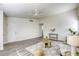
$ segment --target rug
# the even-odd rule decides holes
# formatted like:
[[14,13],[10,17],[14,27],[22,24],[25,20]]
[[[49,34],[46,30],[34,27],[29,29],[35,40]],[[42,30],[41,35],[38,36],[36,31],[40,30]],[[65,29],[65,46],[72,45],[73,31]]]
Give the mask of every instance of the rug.
[[33,55],[34,50],[36,50],[38,48],[42,48],[44,50],[45,56],[60,56],[62,53],[62,56],[65,51],[70,51],[70,46],[65,44],[61,42],[53,42],[53,40],[51,45],[53,46],[50,48],[44,48],[42,44],[42,42],[40,42],[34,45],[32,45],[26,48],[26,50],[32,53]]

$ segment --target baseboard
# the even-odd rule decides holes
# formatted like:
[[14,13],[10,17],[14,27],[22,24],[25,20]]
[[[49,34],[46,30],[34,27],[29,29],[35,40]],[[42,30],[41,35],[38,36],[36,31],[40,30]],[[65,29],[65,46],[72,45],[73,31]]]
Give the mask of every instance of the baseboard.
[[[26,40],[30,40],[28,39],[24,39],[22,40],[10,42],[6,42],[2,44],[6,44],[18,42]],[[41,36],[40,37],[30,38],[31,39],[43,38]]]

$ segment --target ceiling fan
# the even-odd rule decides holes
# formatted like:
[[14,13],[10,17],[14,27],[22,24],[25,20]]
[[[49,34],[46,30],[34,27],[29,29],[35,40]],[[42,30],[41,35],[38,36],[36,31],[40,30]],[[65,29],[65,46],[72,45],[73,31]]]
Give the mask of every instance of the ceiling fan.
[[[33,17],[37,18],[36,17],[40,14],[39,13],[38,9],[34,9]],[[33,20],[28,20],[31,22],[33,22]]]
[[44,12],[40,10],[36,9],[34,9],[34,11],[32,13],[32,17],[36,18],[40,18],[44,16]]
[[40,13],[38,9],[34,9],[33,17],[34,16],[35,17],[40,16]]

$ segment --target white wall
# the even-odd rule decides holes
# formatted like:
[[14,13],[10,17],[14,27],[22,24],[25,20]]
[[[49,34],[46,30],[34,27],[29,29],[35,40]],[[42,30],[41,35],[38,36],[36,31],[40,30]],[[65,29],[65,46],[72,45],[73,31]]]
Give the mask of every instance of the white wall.
[[0,50],[3,50],[3,11],[0,11]]
[[76,31],[78,31],[78,22],[76,12],[75,10],[71,10],[73,11],[69,11],[61,14],[55,15],[50,16],[52,17],[48,17],[46,18],[40,19],[40,23],[44,23],[43,29],[44,33],[44,37],[45,36],[47,35],[47,37],[50,32],[50,30],[51,28],[55,28],[56,29],[55,33],[58,33],[59,38],[57,39],[61,40],[65,40],[65,38],[68,34],[69,36],[69,32],[68,29],[71,28]]
[[32,19],[19,18],[13,17],[8,17],[6,18],[7,22],[6,20],[7,24],[7,28],[6,26],[7,30],[7,39],[8,40],[4,39],[4,43],[18,41],[25,40],[33,38],[40,37],[41,36],[40,31],[39,27],[40,29],[39,25],[39,21],[37,19],[33,19],[32,18],[33,22],[28,21]]
[[79,7],[77,8],[76,8],[78,20],[78,34],[79,32]]

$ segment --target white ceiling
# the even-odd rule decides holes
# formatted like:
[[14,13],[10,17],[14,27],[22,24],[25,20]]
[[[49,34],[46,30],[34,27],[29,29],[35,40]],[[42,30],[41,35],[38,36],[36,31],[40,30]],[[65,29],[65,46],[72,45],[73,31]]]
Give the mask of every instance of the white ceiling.
[[[56,3],[19,3],[15,4],[17,3],[13,4],[15,3],[11,4],[9,4],[11,3],[7,4],[3,3],[5,4],[0,4],[0,9],[4,11],[5,15],[14,17],[18,17],[31,18],[36,18],[47,17],[48,16],[57,14],[71,10],[77,7],[77,4],[67,3],[58,3],[60,4]],[[37,16],[34,16],[35,10],[36,9],[38,9],[39,13]]]

